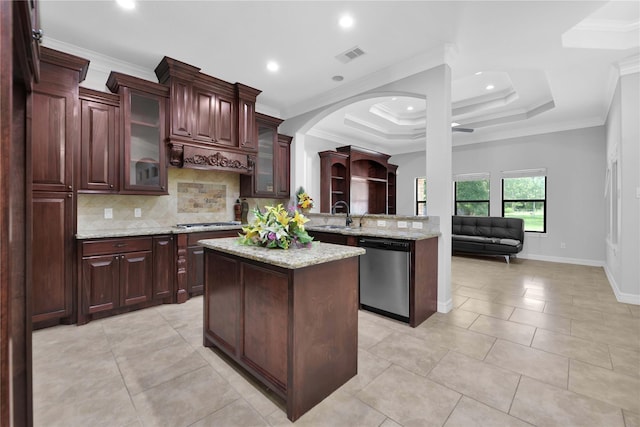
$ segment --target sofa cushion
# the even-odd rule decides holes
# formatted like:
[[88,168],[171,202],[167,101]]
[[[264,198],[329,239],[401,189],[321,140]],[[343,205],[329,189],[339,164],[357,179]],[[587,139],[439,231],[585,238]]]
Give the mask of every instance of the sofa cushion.
[[512,239],[499,239],[498,243],[505,245],[513,246],[517,246],[521,244],[522,243],[518,240]]

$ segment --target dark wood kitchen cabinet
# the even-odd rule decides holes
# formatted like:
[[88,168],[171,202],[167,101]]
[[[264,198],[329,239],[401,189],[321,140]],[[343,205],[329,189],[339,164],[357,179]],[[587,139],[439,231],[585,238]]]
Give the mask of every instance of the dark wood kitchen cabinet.
[[33,192],[32,203],[32,234],[33,238],[32,253],[33,264],[32,277],[32,319],[36,327],[45,322],[57,319],[65,323],[73,323],[73,286],[74,280],[73,267],[74,229],[73,218],[73,194],[66,192],[39,192]]
[[240,180],[240,197],[288,198],[290,194],[290,144],[292,138],[285,135],[279,135],[277,130],[279,125],[283,120],[256,112],[256,118],[258,149],[253,175],[241,175]]
[[175,277],[175,248],[173,235],[168,235],[164,236],[153,236],[153,283],[152,290],[154,299],[163,299],[167,302],[173,302]]
[[248,86],[236,83],[236,89],[238,116],[238,138],[239,148],[250,151],[257,151],[256,129],[255,102],[257,97],[261,91]]
[[120,180],[120,194],[162,195],[168,194],[166,153],[165,141],[167,128],[166,119],[166,105],[169,94],[169,89],[162,85],[112,71],[107,82],[107,87],[114,93],[119,93],[121,105],[122,134],[120,154],[119,158],[121,175]]
[[[320,174],[321,178],[320,187],[320,212],[327,213],[331,212],[331,207],[339,201],[343,201],[349,204],[350,200],[349,195],[348,162],[348,154],[331,151],[324,151],[318,153],[320,157]],[[343,206],[339,206],[335,211],[346,213]]]
[[79,192],[88,193],[117,193],[119,189],[118,161],[120,140],[120,99],[118,95],[93,90],[80,87],[81,115],[80,173]]
[[[93,319],[162,303],[162,299],[154,298],[153,282],[154,278],[154,237],[136,237],[128,238],[91,240],[81,242],[79,249],[81,266],[80,271],[78,298],[78,324],[84,324]],[[163,245],[158,254],[158,262],[167,255]],[[163,293],[159,292],[159,298],[163,298]],[[170,266],[163,266],[169,271]]]
[[40,79],[33,87],[33,91],[28,98],[27,107],[28,138],[27,159],[32,180],[29,225],[32,231],[30,261],[32,271],[31,286],[31,311],[34,329],[62,323],[73,323],[76,313],[73,294],[75,279],[74,237],[76,224],[75,201],[77,189],[75,183],[80,142],[80,116],[79,83],[85,78],[89,60],[42,47],[40,54]]

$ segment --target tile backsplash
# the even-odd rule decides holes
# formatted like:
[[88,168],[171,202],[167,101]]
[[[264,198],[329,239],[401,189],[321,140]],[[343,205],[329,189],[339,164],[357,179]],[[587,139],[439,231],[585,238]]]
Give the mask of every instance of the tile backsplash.
[[[168,169],[169,195],[161,196],[92,194],[78,194],[77,223],[78,232],[105,230],[172,226],[178,223],[187,223],[229,221],[234,219],[233,206],[239,196],[239,175],[235,173],[172,168]],[[288,204],[287,200],[257,199],[247,199],[250,210],[256,207],[277,203]],[[112,219],[105,219],[105,209],[112,209]],[[138,207],[141,212],[141,217],[135,217],[135,211]],[[250,213],[249,220],[253,219]]]

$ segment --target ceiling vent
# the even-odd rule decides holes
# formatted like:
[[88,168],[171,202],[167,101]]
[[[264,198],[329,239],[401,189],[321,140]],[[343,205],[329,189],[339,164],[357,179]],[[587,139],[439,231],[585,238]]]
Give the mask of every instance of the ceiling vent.
[[336,59],[343,63],[347,63],[365,54],[365,52],[360,48],[356,46],[336,56]]

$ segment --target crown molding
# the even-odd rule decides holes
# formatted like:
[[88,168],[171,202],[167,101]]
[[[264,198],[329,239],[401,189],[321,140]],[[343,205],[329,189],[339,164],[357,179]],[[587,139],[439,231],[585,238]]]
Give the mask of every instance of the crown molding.
[[640,72],[640,55],[634,55],[623,59],[617,63],[617,67],[619,71],[619,75],[622,76],[636,73]]

